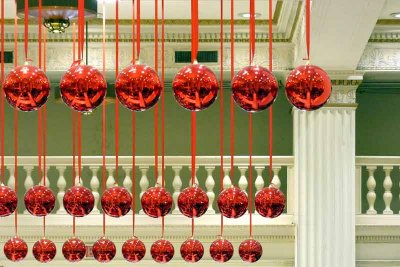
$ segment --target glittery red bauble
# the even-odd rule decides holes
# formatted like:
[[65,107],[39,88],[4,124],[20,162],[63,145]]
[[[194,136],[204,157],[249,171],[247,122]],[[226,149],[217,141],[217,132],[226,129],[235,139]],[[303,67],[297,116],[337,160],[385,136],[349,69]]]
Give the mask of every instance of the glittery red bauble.
[[187,239],[184,243],[183,242],[180,248],[180,252],[182,257],[186,262],[193,263],[197,262],[203,257],[204,253],[204,248],[201,242],[200,241],[193,238],[189,238],[191,239]]
[[36,242],[33,246],[33,254],[36,260],[42,263],[47,263],[53,260],[56,254],[56,246],[51,240],[44,238],[42,238],[42,239]]
[[78,217],[82,217],[87,215],[93,210],[95,201],[94,197],[91,191],[87,188],[83,186],[77,185],[79,186],[74,186],[67,190],[63,198],[63,204],[68,214]]
[[115,257],[116,253],[116,247],[114,243],[110,240],[104,237],[101,238],[95,242],[92,248],[92,252],[95,259],[99,262],[104,263],[109,262]]
[[233,245],[227,240],[223,238],[219,238],[212,243],[210,247],[210,254],[213,260],[217,262],[221,262],[221,263],[229,261],[232,258],[234,251]]
[[150,252],[151,252],[151,255],[154,260],[155,261],[159,263],[166,263],[170,261],[173,258],[174,254],[174,248],[171,242],[168,241],[163,239],[161,239],[156,241],[152,244]]
[[261,244],[257,241],[253,239],[247,239],[240,244],[239,249],[239,254],[242,260],[246,262],[252,263],[257,261],[261,258],[263,251]]
[[25,206],[29,213],[35,216],[45,216],[49,214],[53,209],[55,205],[55,197],[52,191],[48,187],[40,185],[38,185],[29,189],[25,194],[24,198]]
[[124,258],[128,261],[134,263],[138,262],[144,258],[146,252],[146,248],[143,242],[136,237],[132,237],[134,238],[129,239],[123,244],[122,249],[122,253]]
[[286,199],[283,193],[277,188],[273,186],[271,186],[263,189],[255,195],[255,207],[258,213],[264,217],[273,218],[277,217],[282,214],[285,208],[286,203]]
[[23,260],[26,256],[28,252],[28,247],[25,241],[19,237],[15,236],[7,241],[5,244],[3,249],[4,253],[8,260],[15,262],[17,262]]
[[244,191],[237,187],[231,187],[224,190],[219,194],[217,202],[219,209],[223,216],[230,218],[238,218],[245,214],[247,210],[248,206],[248,199],[247,195]]
[[124,187],[115,186],[106,190],[103,194],[101,198],[101,203],[103,211],[108,215],[112,217],[120,217],[126,215],[130,211],[132,203],[132,198],[130,193]]
[[247,66],[239,71],[232,80],[232,91],[235,102],[244,110],[250,112],[255,112],[265,110],[271,105],[272,105],[277,96],[279,86],[277,81],[272,73],[268,69],[258,66]]
[[149,216],[154,218],[158,218],[167,215],[171,211],[172,205],[172,198],[171,194],[162,187],[153,187],[146,190],[142,196],[141,201],[142,208],[145,213]]
[[3,217],[11,215],[15,210],[17,208],[18,200],[16,193],[10,188],[9,187],[2,184],[1,186],[0,184],[0,217]]
[[27,63],[22,66],[18,66],[9,72],[4,82],[3,88],[4,90],[5,96],[10,105],[21,111],[33,111],[39,109],[47,101],[50,90],[50,83],[45,73],[37,67],[29,65]]
[[64,258],[70,262],[78,262],[82,260],[85,257],[86,253],[86,248],[85,243],[81,240],[77,238],[74,237],[69,239],[63,244],[62,251]]
[[288,99],[293,105],[299,109],[308,110],[315,110],[323,106],[329,99],[332,89],[331,81],[326,72],[317,66],[311,65],[304,65],[296,68],[290,73],[286,81],[286,95]]
[[63,101],[71,108],[80,112],[90,112],[99,106],[103,101],[106,95],[107,85],[106,81],[102,74],[94,67],[86,65],[81,65],[78,63],[74,63],[68,71],[63,76],[60,83],[60,90]]
[[199,217],[203,215],[207,211],[208,207],[209,200],[207,195],[205,191],[200,188],[196,185],[195,186],[189,187],[185,189],[179,194],[178,201],[178,206],[181,213],[186,216],[191,218],[195,217]]
[[124,106],[133,111],[143,111],[149,109],[157,103],[162,91],[162,87],[161,82],[156,72],[148,66],[140,64],[131,64],[119,73],[115,83],[115,92],[119,100]]
[[219,87],[218,85],[218,81],[215,75],[210,69],[203,65],[197,64],[191,64],[181,69],[176,75],[173,81],[172,88],[173,86],[174,95],[179,104],[186,109],[193,111],[197,111],[205,109],[213,103],[217,97]]

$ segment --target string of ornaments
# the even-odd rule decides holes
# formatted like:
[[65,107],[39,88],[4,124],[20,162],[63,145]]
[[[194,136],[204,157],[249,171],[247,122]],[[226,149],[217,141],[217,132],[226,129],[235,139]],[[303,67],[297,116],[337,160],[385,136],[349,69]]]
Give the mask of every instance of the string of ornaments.
[[[100,106],[106,97],[107,83],[102,73],[94,67],[83,64],[84,16],[84,0],[79,0],[78,33],[78,58],[61,78],[60,89],[62,99],[67,106],[80,113],[89,112]],[[179,105],[192,112],[202,111],[215,103],[219,90],[219,82],[213,71],[204,65],[198,63],[196,59],[198,47],[198,0],[192,0],[192,39],[193,63],[178,71],[172,82],[174,97]],[[25,0],[25,63],[12,69],[4,80],[2,86],[5,98],[12,107],[19,111],[28,112],[37,111],[45,105],[50,93],[50,83],[44,70],[32,64],[31,60],[27,57],[28,1]],[[331,82],[326,72],[318,66],[308,64],[310,60],[310,0],[306,0],[306,28],[307,64],[294,69],[287,78],[285,88],[287,98],[294,107],[303,110],[310,111],[319,109],[328,101],[332,88]],[[121,104],[133,112],[140,112],[148,110],[157,104],[163,92],[164,79],[159,78],[157,71],[139,61],[139,57],[134,55],[131,63],[116,76],[115,87],[116,97]],[[261,112],[271,107],[278,94],[278,83],[272,72],[266,68],[252,64],[238,71],[231,81],[233,99],[240,108],[249,113]],[[63,199],[63,204],[67,213],[75,218],[87,216],[94,209],[95,199],[91,190],[83,186],[80,181],[67,190]],[[134,207],[134,197],[123,187],[116,185],[104,190],[101,199],[101,205],[105,215],[116,218],[124,216]],[[154,218],[161,218],[169,214],[172,208],[172,196],[163,185],[157,184],[145,191],[141,198],[141,205],[145,214]],[[183,215],[193,220],[205,214],[209,204],[207,193],[194,182],[191,186],[183,190],[178,197],[178,208]],[[233,185],[221,191],[217,199],[219,211],[226,218],[239,218],[245,214],[249,205],[248,193]],[[268,218],[276,218],[284,211],[286,203],[285,195],[272,183],[255,195],[254,203],[256,211],[262,216]],[[44,217],[50,214],[54,208],[56,199],[54,193],[43,183],[28,189],[24,197],[24,203],[28,212],[34,216]],[[0,188],[0,217],[12,215],[17,209],[18,199],[16,191],[1,183]],[[23,260],[27,255],[28,247],[25,241],[16,235],[5,243],[3,250],[8,260],[16,262]],[[86,255],[86,245],[74,235],[63,244],[62,253],[69,262],[81,261]],[[188,262],[197,262],[204,256],[204,248],[201,242],[194,238],[192,229],[192,236],[183,243],[180,249],[182,258]],[[174,255],[174,248],[171,242],[162,237],[151,246],[150,252],[155,262],[164,263],[170,261]],[[138,262],[144,257],[146,250],[144,243],[134,236],[122,245],[122,254],[127,261]],[[216,262],[226,262],[233,256],[233,245],[222,236],[210,245],[210,255]],[[93,252],[95,259],[101,262],[110,262],[116,254],[116,245],[104,236],[94,243]],[[55,257],[56,247],[52,241],[42,238],[34,244],[32,250],[36,259],[41,262],[49,262]],[[260,243],[251,238],[240,243],[239,254],[244,261],[255,262],[261,257],[262,248]],[[140,1],[137,1],[136,51],[140,54]],[[164,0],[162,4],[164,23]],[[1,41],[4,45],[4,30]],[[1,7],[4,12],[4,0]],[[254,6],[250,9],[254,12]]]

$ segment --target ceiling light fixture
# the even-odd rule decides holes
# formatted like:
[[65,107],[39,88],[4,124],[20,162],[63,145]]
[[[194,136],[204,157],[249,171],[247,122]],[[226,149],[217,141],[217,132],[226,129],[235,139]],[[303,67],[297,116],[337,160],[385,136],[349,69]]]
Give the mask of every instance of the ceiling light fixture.
[[[247,18],[246,19],[250,18],[250,13],[248,12],[241,12],[243,13],[239,13],[238,15],[243,18]],[[255,13],[254,15],[256,18],[261,16],[261,13]]]
[[390,15],[395,18],[398,19],[400,19],[400,12],[394,12],[396,13],[391,13]]

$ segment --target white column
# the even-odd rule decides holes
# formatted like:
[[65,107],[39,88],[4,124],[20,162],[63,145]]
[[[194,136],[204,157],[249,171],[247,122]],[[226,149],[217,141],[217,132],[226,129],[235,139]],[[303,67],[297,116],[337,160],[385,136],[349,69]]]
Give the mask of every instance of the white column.
[[333,92],[329,103],[324,107],[315,111],[302,111],[297,109],[293,109],[294,137],[294,163],[296,182],[296,204],[295,217],[297,225],[296,248],[296,257],[295,261],[296,267],[336,267],[340,266],[355,267],[355,138],[355,91],[357,86],[347,80],[342,80],[343,85],[333,87]]

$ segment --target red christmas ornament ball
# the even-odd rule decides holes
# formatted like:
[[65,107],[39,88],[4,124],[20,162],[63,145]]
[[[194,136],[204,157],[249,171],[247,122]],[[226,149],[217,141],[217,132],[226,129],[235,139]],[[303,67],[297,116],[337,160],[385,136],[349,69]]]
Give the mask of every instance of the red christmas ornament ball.
[[223,216],[230,218],[238,218],[245,214],[247,210],[248,206],[248,199],[247,195],[244,191],[237,187],[231,187],[224,190],[219,194],[217,202],[219,209]]
[[54,209],[55,203],[55,197],[52,191],[47,187],[42,185],[38,185],[31,188],[25,193],[24,200],[25,206],[29,213],[35,216],[45,216],[49,214]]
[[197,262],[203,257],[204,253],[204,248],[201,242],[200,241],[193,238],[189,238],[191,239],[187,239],[184,243],[183,242],[180,248],[180,252],[182,257],[186,262],[193,263]]
[[228,261],[232,258],[234,251],[234,249],[232,243],[225,239],[221,237],[213,242],[210,247],[210,254],[213,260],[217,262],[223,263]]
[[239,71],[234,77],[232,81],[232,91],[235,102],[244,110],[250,112],[256,112],[264,110],[273,104],[277,96],[279,86],[277,81],[272,73],[268,69],[258,66],[247,66]]
[[146,248],[144,244],[141,240],[136,237],[131,237],[133,238],[129,239],[123,244],[122,249],[122,253],[124,258],[128,261],[134,263],[136,263],[142,260],[145,255],[146,251]]
[[239,254],[242,260],[246,262],[252,263],[257,261],[261,258],[263,251],[261,244],[257,241],[253,239],[247,239],[240,244],[239,249]]
[[0,217],[3,217],[11,215],[15,210],[17,208],[18,200],[17,194],[16,194],[14,190],[2,184],[0,186]]
[[119,186],[115,186],[106,190],[103,194],[101,198],[101,203],[103,211],[108,215],[112,217],[120,217],[126,215],[130,211],[132,202],[132,198],[130,193],[124,188]]
[[116,247],[114,243],[110,240],[105,237],[101,238],[95,242],[92,248],[92,252],[94,257],[98,262],[105,263],[109,262],[115,257],[116,253]]
[[172,196],[165,188],[156,186],[151,188],[147,189],[142,196],[141,201],[142,208],[145,213],[146,214],[151,217],[156,218],[162,217],[167,215],[171,211],[172,205]]
[[285,91],[288,99],[296,108],[304,110],[315,110],[323,106],[328,100],[332,90],[332,86],[330,78],[324,70],[317,66],[311,65],[304,65],[296,68],[290,73],[286,81]]
[[93,210],[95,201],[92,191],[87,188],[83,186],[78,185],[72,187],[68,189],[63,198],[63,204],[68,214],[78,217],[83,217],[89,214]]
[[91,66],[85,65],[81,65],[78,63],[74,63],[69,70],[65,73],[60,82],[60,90],[62,98],[66,105],[75,110],[81,112],[90,112],[99,106],[103,101],[106,95],[107,88],[107,84],[105,79],[99,70]]
[[174,254],[174,248],[172,244],[172,243],[167,240],[163,239],[161,239],[156,241],[152,244],[150,252],[151,252],[151,255],[154,260],[155,261],[159,263],[166,263],[170,261],[173,258]]
[[153,69],[146,65],[138,64],[131,64],[120,72],[115,83],[115,90],[117,98],[124,106],[133,111],[143,111],[149,109],[157,103],[161,94],[162,88],[161,82],[157,74]]
[[173,81],[172,88],[173,86],[174,95],[178,103],[185,108],[192,111],[199,111],[207,108],[216,100],[219,88],[218,81],[214,73],[210,69],[203,65],[197,64],[191,64],[181,69],[176,75]]
[[63,253],[65,259],[70,262],[78,262],[82,260],[85,257],[86,253],[86,246],[84,242],[78,238],[74,237],[75,238],[71,238],[64,242],[62,249],[62,253]]
[[27,255],[28,251],[28,247],[25,241],[17,236],[15,236],[7,241],[4,246],[3,250],[5,255],[7,259],[14,262],[18,262],[24,259]]
[[282,214],[285,208],[286,203],[286,199],[283,193],[279,189],[272,185],[259,191],[255,197],[255,207],[257,211],[260,215],[264,217],[273,218],[277,217]]
[[51,240],[44,238],[42,238],[42,239],[36,242],[33,246],[33,254],[36,260],[42,263],[47,263],[53,260],[56,254],[57,248],[56,250],[56,246]]
[[35,111],[45,104],[48,98],[50,91],[50,83],[45,73],[39,68],[25,63],[25,65],[19,66],[10,71],[5,80],[3,86],[5,96],[9,104],[13,107],[21,111]]
[[203,215],[207,211],[208,207],[209,201],[208,197],[205,191],[200,188],[196,185],[185,189],[179,194],[178,199],[178,206],[181,213],[186,216],[191,218],[195,217],[199,217]]

